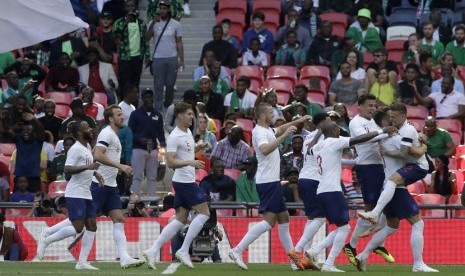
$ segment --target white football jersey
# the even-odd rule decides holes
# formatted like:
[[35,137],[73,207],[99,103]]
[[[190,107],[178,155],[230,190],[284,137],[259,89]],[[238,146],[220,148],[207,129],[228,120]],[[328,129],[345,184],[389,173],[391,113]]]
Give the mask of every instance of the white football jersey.
[[[167,141],[167,145],[166,152],[176,152],[176,159],[183,160],[195,160],[195,141],[189,128],[186,133],[177,127],[169,134]],[[195,183],[195,167],[191,166],[185,166],[181,168],[176,168],[172,180],[180,183]]]
[[[96,147],[102,147],[106,148],[105,155],[111,160],[115,162],[119,163],[121,158],[122,147],[119,138],[115,132],[110,126],[106,126],[106,127],[102,129],[98,136],[97,141]],[[102,164],[101,163],[97,171],[103,178],[106,186],[117,187],[116,179],[118,172],[118,168],[113,167]],[[97,179],[94,176],[93,181],[98,183]]]
[[[88,199],[93,199],[90,190],[90,186],[92,182],[92,178],[95,170],[86,170],[79,173],[71,175],[71,178],[66,186],[65,193],[65,197],[79,198]],[[65,166],[80,166],[89,165],[93,163],[93,157],[90,145],[84,146],[78,140],[68,151],[66,159]]]
[[[299,179],[311,179],[313,180],[320,181],[320,175],[318,172],[318,168],[315,156],[311,153],[311,149],[308,149],[308,144],[310,144],[313,140],[318,130],[316,130],[311,132],[307,135],[303,144],[303,149],[304,161],[303,166],[299,174]],[[318,142],[320,142],[324,140],[324,135],[320,135]]]
[[[378,136],[367,142],[355,145],[355,148],[357,153],[357,157],[356,159],[357,165],[383,164],[383,160],[380,154],[379,149],[379,145],[378,141],[388,137],[387,134],[378,135]],[[368,133],[372,131],[377,131],[381,129],[375,122],[374,119],[368,120],[357,114],[350,122],[349,127],[351,137],[353,137]]]

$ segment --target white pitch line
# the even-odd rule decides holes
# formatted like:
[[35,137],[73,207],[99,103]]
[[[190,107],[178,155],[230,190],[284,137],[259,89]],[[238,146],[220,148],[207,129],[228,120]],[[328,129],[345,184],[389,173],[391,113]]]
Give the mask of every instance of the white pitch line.
[[173,263],[169,265],[161,274],[172,274],[176,272],[178,267],[179,267],[181,263]]

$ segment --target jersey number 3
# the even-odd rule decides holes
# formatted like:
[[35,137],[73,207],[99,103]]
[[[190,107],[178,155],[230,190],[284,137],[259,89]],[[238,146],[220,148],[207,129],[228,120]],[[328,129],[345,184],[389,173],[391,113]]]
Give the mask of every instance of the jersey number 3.
[[317,157],[318,171],[321,176],[323,172],[322,163],[322,159],[321,155],[318,155]]

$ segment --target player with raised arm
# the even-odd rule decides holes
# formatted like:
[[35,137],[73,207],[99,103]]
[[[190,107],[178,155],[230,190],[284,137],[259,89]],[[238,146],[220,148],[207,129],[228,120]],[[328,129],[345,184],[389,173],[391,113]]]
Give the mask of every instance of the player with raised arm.
[[252,132],[252,142],[256,152],[258,162],[258,166],[256,174],[256,186],[260,201],[259,212],[263,214],[263,221],[258,223],[250,229],[237,246],[229,251],[229,257],[241,268],[245,270],[248,269],[242,258],[243,251],[253,242],[264,233],[270,230],[278,221],[278,230],[280,241],[288,255],[294,263],[299,269],[304,270],[308,260],[300,254],[296,254],[289,231],[289,216],[282,192],[280,181],[280,157],[278,147],[284,140],[287,136],[296,130],[296,125],[310,119],[308,115],[274,129],[269,127],[272,123],[273,117],[273,110],[272,106],[266,103],[261,103],[255,107],[255,114],[258,122]]
[[85,225],[86,229],[82,239],[82,245],[79,258],[75,268],[78,269],[99,270],[86,262],[92,246],[97,228],[96,223],[96,208],[90,192],[90,185],[93,176],[98,181],[99,185],[104,185],[104,178],[95,170],[99,168],[99,164],[93,160],[90,144],[88,143],[92,141],[92,131],[87,122],[81,121],[71,125],[71,133],[76,138],[77,142],[69,149],[64,169],[66,174],[71,174],[72,176],[66,187],[65,194],[65,198],[68,209],[69,220],[72,224],[62,228],[49,236],[45,236],[39,240],[37,250],[37,260],[43,260],[47,246],[54,242],[73,236],[83,231]]
[[149,249],[142,253],[150,268],[155,269],[155,260],[163,244],[171,240],[182,227],[186,224],[190,210],[194,210],[198,213],[190,224],[182,245],[175,255],[182,263],[190,268],[194,268],[190,259],[189,250],[191,243],[201,230],[205,222],[209,219],[210,213],[204,193],[195,182],[195,169],[203,169],[205,165],[203,161],[195,160],[196,145],[189,127],[193,124],[194,114],[191,105],[184,102],[179,102],[174,105],[174,116],[176,119],[176,127],[170,134],[167,141],[166,156],[167,166],[175,170],[172,180],[175,193],[175,197],[174,204],[176,212],[175,218],[167,225],[163,229],[159,237]]
[[[346,137],[339,137],[340,130],[336,122],[325,122],[322,127],[322,131],[326,139],[312,147],[310,154],[315,156],[318,168],[318,173],[320,176],[320,182],[317,189],[317,196],[323,209],[325,216],[331,224],[335,224],[337,227],[335,234],[333,234],[334,239],[332,243],[332,247],[327,259],[321,268],[321,271],[334,272],[344,272],[334,266],[335,259],[344,246],[344,243],[350,231],[348,206],[341,187],[341,170],[342,154],[343,150],[357,144],[368,141],[384,133],[394,134],[397,130],[395,127],[388,127],[350,138]],[[312,248],[306,253],[310,256],[310,260],[314,259],[315,250]]]
[[[387,137],[387,135],[380,135],[368,143],[357,144],[355,147],[357,153],[356,164],[356,171],[357,177],[361,185],[361,189],[364,203],[365,210],[368,211],[373,209],[381,193],[385,179],[383,160],[379,151],[379,141]],[[360,97],[358,103],[360,110],[359,114],[354,117],[350,122],[349,127],[351,136],[353,137],[373,131],[380,130],[379,126],[373,121],[373,115],[377,108],[377,99],[374,95],[368,94]],[[344,251],[351,263],[356,266],[355,260],[357,243],[361,236],[366,236],[376,229],[377,225],[372,225],[363,219],[359,218],[356,225],[349,242],[344,246]],[[395,260],[382,243],[378,248],[374,252],[380,255],[388,262],[392,264]],[[381,226],[379,227],[384,227],[386,220],[383,214],[379,219]]]
[[142,265],[145,261],[135,259],[129,256],[127,251],[126,240],[124,229],[124,219],[119,191],[117,186],[116,179],[119,170],[129,176],[132,175],[132,167],[120,163],[122,148],[120,141],[117,134],[119,129],[123,127],[123,114],[121,108],[116,105],[109,105],[104,112],[104,119],[107,126],[102,129],[98,136],[96,144],[94,148],[94,159],[102,165],[97,169],[105,181],[105,186],[98,185],[96,177],[92,180],[91,189],[92,196],[95,200],[97,213],[102,213],[110,216],[113,222],[113,238],[119,254],[121,268],[137,267]]
[[[412,268],[413,272],[438,272],[438,270],[431,268],[424,263],[422,256],[424,240],[423,235],[423,222],[420,215],[419,209],[417,204],[405,186],[398,186],[395,191],[393,198],[384,209],[387,219],[387,224],[375,234],[362,252],[355,257],[358,271],[366,271],[366,264],[370,253],[389,236],[393,234],[398,230],[400,219],[406,219],[412,226],[410,241],[413,255],[414,263]],[[391,156],[383,155],[385,166],[385,171],[386,175],[392,175],[398,170],[405,166],[407,160]],[[399,134],[383,140],[381,144],[382,148],[381,153],[401,150],[402,138]],[[389,115],[385,112],[379,111],[374,114],[374,119],[381,128],[390,124]],[[416,156],[423,156],[427,149],[426,144],[422,143],[420,147],[412,147],[412,150]]]

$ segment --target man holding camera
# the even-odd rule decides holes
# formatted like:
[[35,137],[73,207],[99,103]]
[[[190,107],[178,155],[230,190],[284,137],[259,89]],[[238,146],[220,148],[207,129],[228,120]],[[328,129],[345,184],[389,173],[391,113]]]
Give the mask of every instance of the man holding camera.
[[127,208],[124,212],[125,217],[150,217],[150,216],[144,202],[140,200],[140,195],[134,193],[130,195],[128,204]]

